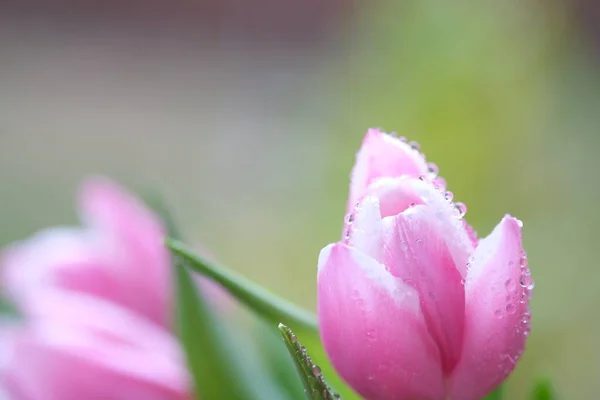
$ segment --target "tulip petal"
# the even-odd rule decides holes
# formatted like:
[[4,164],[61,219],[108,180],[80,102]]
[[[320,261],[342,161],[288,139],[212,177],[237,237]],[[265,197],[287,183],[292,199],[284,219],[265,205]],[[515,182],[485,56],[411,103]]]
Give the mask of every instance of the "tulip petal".
[[454,368],[460,356],[462,343],[465,297],[461,274],[457,269],[444,237],[440,235],[433,210],[424,205],[415,206],[396,216],[383,219],[383,231],[382,262],[392,274],[415,289],[419,293],[420,305],[430,332],[440,348],[444,372],[448,373]]
[[135,398],[163,400],[188,399],[189,379],[185,366],[185,361],[175,338],[158,326],[114,304],[85,295],[70,292],[46,291],[29,304],[25,311],[32,319],[12,338],[12,356],[0,374],[9,391],[26,394],[24,398],[35,400],[72,400],[79,399],[102,400],[107,399],[124,400]]
[[74,228],[52,228],[37,233],[25,241],[13,244],[3,250],[1,262],[2,266],[2,283],[3,289],[11,298],[19,303],[25,301],[32,296],[36,295],[37,291],[48,286],[58,286],[67,288],[72,283],[67,279],[72,269],[86,275],[91,275],[88,281],[89,285],[84,285],[87,292],[102,295],[110,293],[111,289],[107,287],[108,282],[99,274],[89,274],[93,269],[102,270],[103,260],[95,252],[90,236],[85,230]]
[[381,178],[374,181],[369,187],[368,192],[368,196],[375,196],[379,199],[381,216],[386,217],[396,215],[415,205],[424,204],[424,200],[417,191],[413,190],[410,186],[411,178],[405,176],[394,178]]
[[131,295],[127,305],[164,326],[168,324],[168,315],[170,308],[168,301],[171,286],[170,265],[170,256],[163,243],[165,231],[160,221],[142,203],[116,184],[104,178],[93,178],[85,182],[81,189],[79,203],[82,219],[87,222],[94,233],[102,254],[106,254],[108,262],[115,264],[114,272],[118,275],[117,279],[124,284]]
[[512,217],[506,216],[488,237],[482,240],[475,252],[472,265],[469,270],[466,286],[466,316],[463,352],[461,359],[452,375],[450,385],[451,399],[471,400],[479,399],[491,391],[509,375],[523,351],[529,330],[530,315],[528,311],[529,293],[532,288],[528,269],[522,266],[523,255],[521,237],[520,222]]
[[444,385],[438,349],[427,329],[420,311],[418,295],[412,288],[388,273],[384,266],[354,248],[339,243],[323,248],[319,258],[318,289],[318,311],[321,336],[326,350],[332,363],[343,379],[365,398],[382,400],[423,399],[439,400],[444,397]]
[[360,150],[357,155],[355,165],[352,172],[350,194],[348,204],[348,212],[351,212],[357,202],[359,202],[366,193],[368,187],[375,179],[385,177],[397,177],[405,175],[415,177],[427,174],[428,168],[424,158],[420,153],[402,140],[375,129],[370,129],[365,136]]

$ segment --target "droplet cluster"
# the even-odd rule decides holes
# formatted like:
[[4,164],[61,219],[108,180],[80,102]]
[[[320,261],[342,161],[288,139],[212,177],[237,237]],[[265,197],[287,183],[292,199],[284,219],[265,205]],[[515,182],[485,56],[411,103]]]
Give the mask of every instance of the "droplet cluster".
[[[493,314],[498,318],[502,318],[506,315],[513,315],[520,309],[519,304],[525,304],[531,298],[535,284],[531,277],[531,272],[528,267],[527,254],[523,251],[519,261],[520,267],[520,276],[518,282],[512,279],[505,280],[506,300],[506,305],[504,309],[497,309]],[[515,326],[516,333],[526,336],[530,334],[530,326],[531,314],[525,309],[518,322]],[[515,261],[509,261],[508,265],[511,269]],[[517,293],[518,302],[515,301],[514,293]]]
[[332,392],[328,387],[322,375],[320,367],[314,364],[311,358],[308,354],[305,346],[299,344],[296,336],[291,330],[286,332],[289,335],[290,341],[294,344],[306,367],[308,367],[308,371],[312,371],[312,376],[309,376],[309,380],[312,380],[312,398],[321,398],[327,400],[339,400],[341,399],[340,395]]

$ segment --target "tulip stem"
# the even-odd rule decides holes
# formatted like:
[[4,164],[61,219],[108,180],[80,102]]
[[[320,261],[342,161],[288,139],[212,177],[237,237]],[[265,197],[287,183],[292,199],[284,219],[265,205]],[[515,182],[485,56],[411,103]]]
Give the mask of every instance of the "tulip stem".
[[283,322],[300,330],[319,331],[315,315],[285,299],[272,293],[237,273],[208,260],[200,255],[196,254],[189,246],[176,239],[166,238],[165,243],[172,253],[184,261],[190,269],[215,281],[241,302],[251,309],[271,322],[276,324]]

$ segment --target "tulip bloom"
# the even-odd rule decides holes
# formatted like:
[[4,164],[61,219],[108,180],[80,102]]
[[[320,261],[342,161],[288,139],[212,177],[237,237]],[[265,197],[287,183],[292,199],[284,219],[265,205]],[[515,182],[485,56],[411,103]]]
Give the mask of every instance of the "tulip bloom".
[[343,240],[323,248],[318,261],[318,309],[320,329],[325,348],[334,366],[347,383],[368,400],[476,400],[486,395],[507,377],[522,354],[529,329],[528,303],[533,285],[521,241],[521,221],[506,215],[489,236],[479,241],[464,220],[465,206],[452,202],[452,195],[445,190],[435,168],[427,164],[416,148],[398,139],[373,130],[368,132],[354,167],[348,214]]
[[171,273],[170,256],[163,244],[164,230],[159,219],[140,202],[115,184],[105,179],[89,179],[82,187],[78,202],[81,218],[87,225],[82,228],[54,228],[38,233],[28,240],[8,247],[2,254],[2,290],[23,312],[25,320],[17,326],[1,326],[0,344],[7,357],[0,366],[0,382],[15,400],[125,399],[138,398],[162,400],[182,400],[191,398],[190,384],[184,357],[175,336],[171,333]]

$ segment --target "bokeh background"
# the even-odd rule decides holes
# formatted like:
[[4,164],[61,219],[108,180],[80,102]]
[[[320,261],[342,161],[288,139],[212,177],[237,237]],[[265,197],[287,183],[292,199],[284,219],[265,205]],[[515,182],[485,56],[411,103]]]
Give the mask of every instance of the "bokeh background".
[[48,225],[76,223],[73,194],[82,178],[94,172],[109,175],[135,190],[158,188],[167,195],[190,238],[204,244],[225,264],[298,303],[314,309],[316,261],[320,248],[339,238],[353,157],[367,128],[380,127],[419,141],[429,160],[438,164],[456,198],[470,206],[467,217],[483,237],[506,212],[524,220],[524,238],[536,284],[533,306],[533,328],[527,352],[508,383],[508,399],[524,399],[534,378],[550,377],[564,400],[594,399],[600,391],[600,303],[598,255],[600,138],[600,3],[593,0],[547,0],[495,1],[375,0],[358,4],[348,0],[182,0],[110,1],[26,0],[0,3],[0,242],[9,243]]

